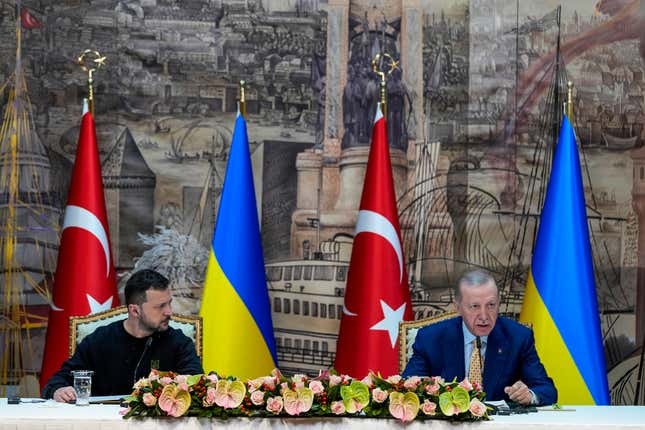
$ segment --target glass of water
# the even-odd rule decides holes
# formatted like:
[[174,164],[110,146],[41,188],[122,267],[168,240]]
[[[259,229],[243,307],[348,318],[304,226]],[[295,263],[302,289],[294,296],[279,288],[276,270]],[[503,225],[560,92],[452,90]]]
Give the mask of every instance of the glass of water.
[[76,392],[76,406],[84,406],[89,405],[89,399],[91,392],[91,388],[93,371],[85,370],[78,370],[74,371],[71,371],[74,379],[73,385]]

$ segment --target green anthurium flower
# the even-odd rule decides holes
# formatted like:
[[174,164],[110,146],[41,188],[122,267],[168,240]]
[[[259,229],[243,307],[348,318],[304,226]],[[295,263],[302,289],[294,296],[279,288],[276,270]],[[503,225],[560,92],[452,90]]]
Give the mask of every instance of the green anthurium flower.
[[340,394],[347,413],[354,413],[363,409],[368,403],[369,405],[370,397],[369,388],[361,382],[357,381],[352,381],[350,385],[341,386]]
[[451,391],[446,391],[439,396],[439,405],[443,415],[450,416],[468,411],[470,402],[470,398],[468,393],[463,387],[456,387]]

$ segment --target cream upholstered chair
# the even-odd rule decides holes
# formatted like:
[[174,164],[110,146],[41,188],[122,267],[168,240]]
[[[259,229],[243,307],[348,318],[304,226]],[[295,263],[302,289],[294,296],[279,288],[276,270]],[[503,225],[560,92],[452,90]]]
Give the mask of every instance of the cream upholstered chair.
[[413,353],[413,345],[419,330],[424,327],[442,321],[459,316],[458,312],[449,312],[442,314],[420,320],[410,321],[401,321],[399,328],[399,373],[403,373],[406,366]]
[[[127,306],[121,306],[102,312],[85,316],[73,316],[69,318],[70,326],[69,349],[70,358],[74,353],[78,344],[88,335],[99,327],[107,325],[115,321],[122,320],[127,317]],[[187,315],[173,314],[169,325],[175,329],[181,330],[186,336],[193,340],[198,357],[202,358],[202,317],[194,315]]]

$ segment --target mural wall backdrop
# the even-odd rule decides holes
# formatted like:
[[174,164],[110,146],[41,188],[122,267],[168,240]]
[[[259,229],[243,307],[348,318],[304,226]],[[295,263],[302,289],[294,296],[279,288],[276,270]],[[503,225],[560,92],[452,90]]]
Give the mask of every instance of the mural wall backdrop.
[[[0,83],[7,81],[17,66],[24,70],[32,112],[27,118],[29,144],[19,145],[21,174],[26,176],[17,246],[22,276],[9,279],[4,266],[1,275],[26,306],[20,322],[25,324],[24,355],[12,358],[16,376],[39,372],[61,219],[77,140],[82,98],[86,96],[85,76],[74,61],[88,47],[107,55],[107,65],[96,74],[96,119],[115,265],[122,276],[140,267],[155,267],[172,278],[177,312],[196,313],[229,150],[240,78],[247,81],[248,124],[279,363],[286,372],[313,372],[333,364],[350,252],[378,92],[378,79],[369,64],[377,53],[388,52],[401,66],[388,75],[388,131],[415,316],[420,318],[450,310],[453,284],[462,270],[480,266],[494,272],[503,293],[502,313],[518,316],[564,97],[566,80],[574,81],[575,127],[579,138],[601,316],[612,398],[615,403],[644,402],[635,390],[645,329],[645,245],[645,152],[645,39],[642,0],[570,0],[560,5],[552,0],[78,0],[24,0],[21,63],[16,63],[14,1],[1,1]],[[2,226],[11,213],[6,191],[0,203]],[[1,160],[7,160],[9,148],[3,141]],[[4,86],[1,104],[7,108],[8,92]],[[3,322],[16,319],[5,313]]]

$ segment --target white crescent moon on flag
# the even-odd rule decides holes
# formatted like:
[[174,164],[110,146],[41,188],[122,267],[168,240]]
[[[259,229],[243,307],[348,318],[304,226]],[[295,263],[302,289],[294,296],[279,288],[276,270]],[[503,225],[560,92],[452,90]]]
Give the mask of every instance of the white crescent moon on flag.
[[400,282],[402,281],[403,271],[403,259],[402,250],[398,235],[392,223],[387,218],[376,212],[367,210],[360,210],[358,216],[355,234],[355,239],[360,233],[367,232],[379,235],[389,242],[397,255],[400,272]]
[[[354,238],[356,238],[360,233],[367,232],[375,234],[380,236],[390,243],[397,256],[400,270],[400,282],[402,281],[403,271],[403,259],[402,250],[398,235],[394,226],[387,218],[376,212],[367,210],[360,210],[358,216]],[[343,304],[343,313],[350,316],[356,316],[357,314],[352,312]]]
[[67,228],[74,227],[83,229],[95,236],[102,246],[105,255],[106,263],[106,277],[109,277],[110,271],[110,254],[107,234],[100,220],[91,212],[81,207],[73,205],[68,205],[66,208],[62,232]]

